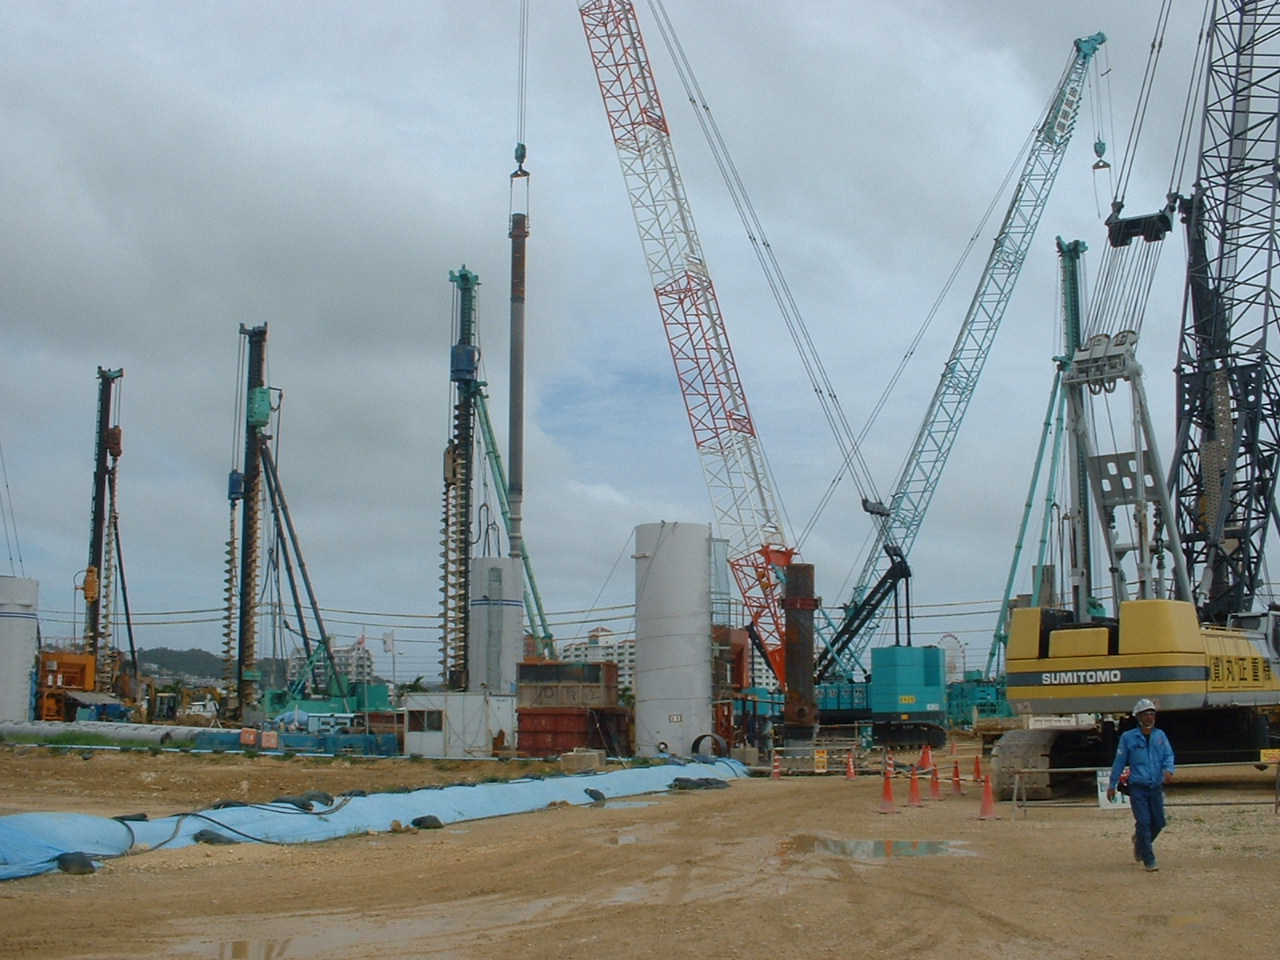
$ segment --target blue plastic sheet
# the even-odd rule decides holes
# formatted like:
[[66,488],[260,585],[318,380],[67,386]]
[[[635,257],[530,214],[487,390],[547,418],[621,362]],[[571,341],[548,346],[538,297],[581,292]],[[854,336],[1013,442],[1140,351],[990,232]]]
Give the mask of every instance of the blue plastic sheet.
[[309,811],[289,802],[211,808],[152,821],[127,821],[81,814],[29,813],[0,817],[0,880],[57,872],[59,855],[80,852],[96,860],[154,849],[182,847],[214,837],[197,835],[209,830],[217,838],[236,842],[309,843],[362,833],[390,831],[395,823],[408,828],[416,818],[434,816],[443,824],[531,811],[555,804],[586,805],[595,801],[667,791],[678,778],[728,780],[749,775],[744,765],[729,759],[699,759],[609,772],[426,788],[408,792],[334,797],[331,802],[308,801]]
[[[341,755],[350,754],[365,756],[396,756],[400,752],[396,734],[317,734],[302,732],[279,732],[277,747],[263,752],[287,752]],[[243,750],[239,730],[203,730],[194,737],[194,747],[199,750]]]

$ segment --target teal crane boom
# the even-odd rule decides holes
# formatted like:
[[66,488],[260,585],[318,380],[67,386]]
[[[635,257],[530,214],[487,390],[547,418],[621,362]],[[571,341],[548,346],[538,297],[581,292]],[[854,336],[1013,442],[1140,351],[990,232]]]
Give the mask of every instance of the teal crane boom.
[[[1048,560],[1048,524],[1052,515],[1054,489],[1068,438],[1063,424],[1068,390],[1078,392],[1084,388],[1078,383],[1064,388],[1064,374],[1070,370],[1073,356],[1081,345],[1082,309],[1081,259],[1088,246],[1082,241],[1064,242],[1060,237],[1057,242],[1061,268],[1064,332],[1064,354],[1055,358],[1057,366],[1051,389],[1034,466],[1004,593],[984,672],[985,677],[996,678],[1003,663],[1003,654],[1008,642],[1011,605],[1027,532],[1031,519],[1047,448],[1049,452],[1049,476],[1044,488],[1044,508],[1041,515],[1040,539],[1031,594],[1031,606],[1041,606],[1044,580],[1040,574]],[[1073,608],[1083,610],[1093,595],[1089,580],[1091,568],[1088,528],[1081,505],[1087,502],[1087,491],[1081,488],[1088,480],[1081,446],[1073,435],[1069,457],[1072,495],[1068,513],[1071,523]]]
[[911,575],[906,559],[923,522],[1022,267],[1075,126],[1089,62],[1106,39],[1102,32],[1075,40],[1072,54],[1042,123],[1036,128],[1024,167],[986,265],[909,456],[889,504],[864,503],[864,507],[879,518],[878,533],[841,624],[817,659],[816,674],[819,681],[837,668],[847,677],[853,676],[878,626],[884,601],[893,594],[892,586]]

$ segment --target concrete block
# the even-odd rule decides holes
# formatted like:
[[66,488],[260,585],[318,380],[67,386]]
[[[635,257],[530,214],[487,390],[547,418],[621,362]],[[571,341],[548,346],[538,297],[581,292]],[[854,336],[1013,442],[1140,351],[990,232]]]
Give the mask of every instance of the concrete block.
[[576,748],[572,751],[560,755],[559,761],[561,768],[568,773],[604,769],[606,756],[604,750],[581,748]]

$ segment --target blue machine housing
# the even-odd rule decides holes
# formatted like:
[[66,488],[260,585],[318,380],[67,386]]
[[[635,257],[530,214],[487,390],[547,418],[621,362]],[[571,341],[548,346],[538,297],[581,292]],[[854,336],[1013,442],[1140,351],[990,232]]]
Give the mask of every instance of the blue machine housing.
[[908,720],[927,717],[931,722],[945,722],[946,707],[945,652],[937,646],[886,646],[871,650],[872,667],[870,691],[870,706],[873,721]]
[[1014,716],[1006,695],[1005,678],[985,678],[980,670],[971,670],[966,672],[963,680],[948,685],[948,720],[951,727],[971,729],[978,720],[993,718],[1004,718]]
[[870,700],[873,732],[879,745],[888,746],[944,745],[947,739],[947,657],[941,646],[878,646],[872,650],[872,676],[870,680]]
[[816,686],[815,693],[820,720],[823,726],[845,725],[869,721],[871,717],[869,694],[869,682],[848,680],[823,683]]
[[876,742],[886,745],[913,745],[927,743],[939,747],[945,743],[947,716],[946,666],[945,651],[937,646],[906,646],[897,645],[871,649],[870,706]]
[[826,726],[872,723],[874,743],[881,746],[940,745],[945,743],[947,717],[946,652],[937,646],[908,646],[896,645],[871,649],[871,673],[866,681],[839,681],[821,684],[815,690],[821,724]]

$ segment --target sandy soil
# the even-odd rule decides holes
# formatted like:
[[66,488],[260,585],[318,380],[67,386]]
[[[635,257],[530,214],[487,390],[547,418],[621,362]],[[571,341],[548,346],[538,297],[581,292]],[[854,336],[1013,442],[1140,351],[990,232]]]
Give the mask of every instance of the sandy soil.
[[[734,780],[728,789],[665,794],[589,807],[564,807],[427,831],[365,836],[305,846],[200,846],[113,859],[91,876],[57,874],[0,883],[0,954],[7,958],[209,958],[213,960],[287,960],[401,958],[814,958],[859,956],[905,958],[1270,958],[1276,956],[1275,891],[1280,865],[1280,815],[1274,811],[1275,772],[1242,768],[1186,771],[1169,793],[1170,827],[1156,844],[1163,870],[1151,875],[1130,860],[1130,816],[1088,802],[1018,811],[1000,803],[997,819],[980,819],[982,788],[969,781],[957,797],[944,777],[941,800],[909,808],[907,778],[893,780],[895,814],[882,814],[883,780],[873,775]],[[309,790],[398,788],[529,771],[516,764],[438,766],[401,759],[362,762],[148,753],[52,754],[45,749],[0,746],[0,814],[32,810],[165,816],[225,799],[262,800]]]

